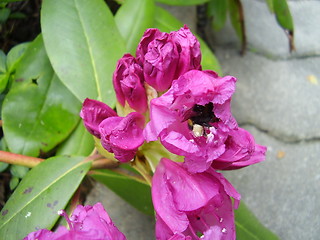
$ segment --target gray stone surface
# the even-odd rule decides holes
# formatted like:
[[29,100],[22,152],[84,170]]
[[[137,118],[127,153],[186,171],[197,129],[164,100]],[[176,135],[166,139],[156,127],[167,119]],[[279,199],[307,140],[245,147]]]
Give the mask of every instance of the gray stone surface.
[[291,143],[284,143],[262,132],[251,126],[243,126],[254,135],[257,142],[268,147],[267,157],[266,161],[249,167],[234,171],[224,172],[224,174],[233,184],[242,195],[242,199],[255,214],[265,226],[277,233],[283,240],[314,240],[319,239],[320,235],[320,183],[320,163],[319,159],[320,153],[320,145],[319,141],[301,142],[293,144]]
[[[255,125],[259,128],[267,131],[272,135],[287,141],[295,141],[303,139],[311,139],[320,138],[320,57],[304,58],[297,58],[286,60],[273,61],[263,56],[248,52],[245,56],[241,57],[236,49],[231,49],[217,48],[216,55],[221,63],[224,73],[238,77],[237,89],[232,101],[233,112],[239,123],[250,123]],[[308,80],[313,77],[318,79],[319,83],[313,83]]]
[[124,233],[128,240],[149,240],[154,239],[154,218],[150,216],[147,216],[137,210],[115,194],[110,190],[100,183],[96,183],[94,188],[88,196],[86,203],[92,205],[97,202],[101,202],[105,208],[111,218],[120,231]]

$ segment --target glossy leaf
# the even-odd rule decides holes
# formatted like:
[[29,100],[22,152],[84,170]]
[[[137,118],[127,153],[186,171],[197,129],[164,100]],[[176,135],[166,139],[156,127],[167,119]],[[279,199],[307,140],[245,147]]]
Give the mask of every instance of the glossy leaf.
[[152,27],[154,21],[154,17],[155,5],[153,0],[126,0],[125,2],[116,13],[115,18],[116,24],[123,38],[126,42],[127,51],[134,55],[138,44],[145,30]]
[[24,166],[14,165],[10,165],[10,173],[15,177],[22,178],[26,175],[29,170],[30,169]]
[[83,162],[83,158],[77,157],[68,157],[62,156],[48,159],[35,167],[28,173],[19,185],[2,210],[0,214],[0,236],[5,236],[7,240],[14,240],[21,239],[29,233],[38,229],[45,228],[50,229],[58,219],[57,211],[64,208],[81,182],[86,173],[91,166],[91,162]]
[[87,156],[91,154],[94,148],[94,142],[93,137],[85,128],[82,121],[80,121],[77,127],[74,131],[66,140],[66,141],[61,144],[56,153],[56,155],[68,155],[83,156]]
[[2,24],[6,22],[10,15],[11,11],[9,8],[0,8],[0,24]]
[[[177,19],[167,11],[160,7],[156,7],[155,23],[155,27],[159,29],[164,32],[176,31],[177,30],[182,27],[183,27],[183,24]],[[198,39],[200,43],[202,55],[202,61],[201,63],[203,67],[203,69],[208,69],[216,71],[217,73],[221,75],[222,73],[220,65],[217,59],[205,42],[199,37],[197,36]]]
[[241,202],[239,207],[236,211],[235,209],[236,228],[237,240],[279,240],[279,238],[273,233],[262,225],[259,221],[251,212],[241,200]]
[[31,156],[38,156],[41,152],[45,153],[49,151],[68,136],[78,123],[81,104],[60,81],[54,73],[46,54],[41,37],[38,37],[30,46],[25,54],[18,67],[15,76],[15,80],[9,92],[4,100],[2,109],[3,127],[4,134],[8,147],[12,152]]
[[176,5],[183,6],[192,5],[196,5],[203,4],[209,1],[210,0],[156,0],[156,2],[162,3],[170,5]]
[[6,58],[7,58],[4,52],[0,49],[0,74],[3,73],[5,73],[7,71],[6,62]]
[[6,87],[9,79],[9,73],[7,71],[7,65],[6,63],[7,57],[3,51],[1,49],[0,51],[0,93],[2,93]]
[[27,43],[22,43],[15,46],[8,52],[7,57],[7,67],[9,72],[13,72],[16,68],[16,67],[22,58],[26,50],[30,44],[29,42]]
[[61,80],[68,88],[81,102],[86,98],[98,99],[106,103],[112,107],[115,105],[115,96],[112,85],[112,75],[116,65],[117,60],[125,53],[125,44],[115,24],[112,14],[103,0],[45,0],[42,5],[41,18],[42,31],[46,49],[50,60],[56,73]]
[[273,6],[277,21],[279,24],[285,31],[288,36],[289,40],[290,47],[290,51],[294,50],[295,49],[294,44],[294,26],[292,17],[286,0],[273,0]]
[[225,0],[210,0],[210,1],[207,8],[208,14],[209,17],[212,18],[212,26],[215,31],[219,31],[224,25],[226,21],[227,11],[227,1]]
[[241,48],[242,55],[245,51],[246,47],[246,35],[245,31],[244,14],[242,4],[240,0],[229,0],[229,13],[232,25],[237,35],[241,41],[242,45],[242,50]]
[[150,186],[146,184],[146,183],[139,179],[134,177],[130,174],[108,170],[95,170],[97,171],[92,171],[91,176],[98,181],[102,183],[113,191],[130,204],[142,212],[149,215],[153,215],[154,213],[151,196],[151,191]]

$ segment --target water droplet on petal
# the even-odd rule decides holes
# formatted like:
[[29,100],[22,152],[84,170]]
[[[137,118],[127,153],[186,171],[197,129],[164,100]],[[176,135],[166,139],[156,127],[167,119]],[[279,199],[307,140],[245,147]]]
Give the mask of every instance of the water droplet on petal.
[[221,233],[226,233],[227,231],[226,227],[225,229],[224,227],[221,231],[223,232]]
[[222,223],[223,222],[223,218],[220,218],[219,222]]

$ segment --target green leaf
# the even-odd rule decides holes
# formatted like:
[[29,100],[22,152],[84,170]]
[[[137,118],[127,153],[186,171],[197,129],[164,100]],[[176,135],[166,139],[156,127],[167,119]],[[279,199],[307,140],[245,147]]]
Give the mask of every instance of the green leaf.
[[83,156],[87,156],[93,151],[94,147],[94,142],[93,137],[85,128],[82,121],[80,121],[77,127],[74,131],[65,142],[63,142],[61,146],[57,149],[56,155],[70,155]]
[[236,232],[237,236],[237,240],[279,240],[279,238],[273,233],[262,225],[259,221],[251,212],[241,200],[241,202],[239,207],[236,211],[235,209]]
[[242,53],[244,53],[246,46],[246,35],[245,31],[244,14],[242,4],[240,0],[229,0],[229,13],[232,25],[237,35],[241,41],[242,45]]
[[285,29],[286,29],[293,32],[294,28],[292,17],[286,0],[273,0],[273,3],[274,9],[278,23]]
[[154,213],[151,196],[150,186],[144,182],[138,179],[131,176],[131,174],[125,174],[109,170],[98,170],[92,172],[91,176],[98,181],[102,183],[113,191],[125,200],[130,204],[142,212],[149,215],[153,215]]
[[8,8],[4,8],[0,9],[0,24],[2,24],[6,22],[10,14],[11,10]]
[[10,167],[10,171],[13,176],[15,177],[22,178],[26,175],[29,170],[29,168],[23,166],[15,165],[11,165]]
[[292,17],[286,0],[273,0],[273,7],[276,17],[277,21],[282,28],[284,29],[288,36],[289,40],[290,47],[290,51],[294,50],[295,49],[294,44],[294,26]]
[[7,55],[7,66],[8,70],[10,73],[14,71],[22,58],[27,48],[29,47],[30,43],[26,42],[28,43],[22,43],[15,46],[11,49]]
[[19,181],[19,178],[17,177],[13,177],[10,179],[9,188],[10,186],[10,190],[14,190],[18,185]]
[[6,58],[7,58],[5,53],[0,49],[0,73],[5,73],[7,71]]
[[202,4],[207,2],[210,0],[156,0],[156,2],[162,3],[170,5],[177,5],[181,6],[194,5]]
[[56,73],[61,80],[69,89],[81,102],[86,98],[97,99],[106,103],[112,107],[115,105],[115,95],[112,85],[112,75],[115,69],[117,60],[122,57],[125,51],[125,44],[115,24],[112,14],[106,5],[103,0],[45,0],[42,5],[41,18],[41,23],[44,41],[49,58]]
[[46,54],[41,37],[38,37],[30,46],[24,56],[17,68],[16,79],[4,100],[2,109],[3,129],[5,138],[10,151],[21,154],[32,156],[38,156],[41,152],[45,153],[49,151],[68,136],[78,123],[81,104],[68,90],[61,82],[54,73]]
[[152,27],[154,21],[154,17],[155,5],[153,0],[126,0],[125,2],[116,13],[115,20],[118,28],[122,36],[126,41],[127,52],[128,51],[133,55],[134,55],[138,44],[145,30]]
[[9,164],[2,162],[0,162],[0,172],[3,172],[9,165]]
[[[183,27],[183,24],[177,19],[173,16],[167,11],[160,7],[156,7],[155,23],[155,27],[159,29],[164,32],[176,31],[177,30],[182,27]],[[200,43],[202,55],[202,61],[201,63],[203,67],[203,69],[208,69],[216,71],[220,76],[222,73],[220,65],[218,61],[215,56],[207,45],[201,38],[197,36],[198,39]]]
[[46,160],[29,171],[27,175],[23,179],[16,190],[10,198],[2,210],[0,216],[0,236],[6,236],[6,240],[14,240],[21,239],[29,233],[38,229],[46,228],[50,229],[59,217],[57,211],[64,208],[78,187],[86,173],[91,166],[91,162],[83,162],[83,157],[71,157],[62,156],[50,158]]
[[219,31],[224,25],[226,21],[227,11],[227,1],[225,0],[211,0],[208,4],[207,10],[208,12],[209,17],[212,17],[212,26],[215,31]]

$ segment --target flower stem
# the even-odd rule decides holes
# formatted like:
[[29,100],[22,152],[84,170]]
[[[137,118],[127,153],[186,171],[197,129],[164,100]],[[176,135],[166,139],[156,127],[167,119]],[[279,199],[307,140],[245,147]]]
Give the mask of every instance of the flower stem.
[[4,151],[0,151],[0,161],[3,162],[10,164],[25,166],[30,168],[34,167],[43,161],[44,161],[44,159],[33,157],[13,153]]

